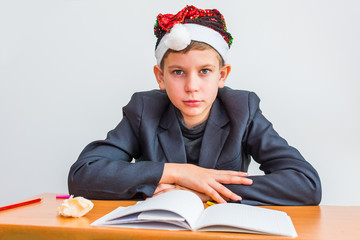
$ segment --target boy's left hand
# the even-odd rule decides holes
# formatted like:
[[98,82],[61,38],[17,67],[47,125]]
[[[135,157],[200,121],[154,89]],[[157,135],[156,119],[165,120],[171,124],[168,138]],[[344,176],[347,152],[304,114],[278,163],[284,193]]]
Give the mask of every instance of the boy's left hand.
[[[203,193],[198,192],[184,187],[174,184],[159,184],[155,191],[153,195],[153,197],[169,191],[176,190],[185,190],[190,191],[196,194],[203,202],[212,201],[212,198],[207,195]],[[223,198],[227,201],[229,201],[229,199],[223,196]]]
[[233,200],[241,200],[242,198],[228,189],[222,184],[239,184],[252,185],[252,180],[247,178],[247,173],[235,171],[223,170],[208,169],[204,168],[191,164],[165,163],[163,174],[160,180],[159,184],[171,184],[187,188],[187,189],[207,195],[215,201],[221,203],[225,203],[226,201],[223,197]]

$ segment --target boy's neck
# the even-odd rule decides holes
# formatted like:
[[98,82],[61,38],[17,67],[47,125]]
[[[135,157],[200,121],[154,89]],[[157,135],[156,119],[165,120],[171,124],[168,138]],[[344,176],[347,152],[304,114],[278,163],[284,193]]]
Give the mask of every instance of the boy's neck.
[[189,128],[189,129],[197,126],[201,124],[207,120],[210,114],[210,110],[207,115],[205,117],[201,118],[200,119],[197,115],[196,117],[186,116],[182,115],[184,120],[184,122],[187,128]]
[[184,117],[184,122],[187,128],[193,128],[199,125],[207,120],[207,118],[203,120],[199,121],[201,120],[196,120],[190,119],[186,120]]
[[186,128],[191,129],[202,124],[202,123],[206,122],[209,116],[209,113],[208,115],[205,119],[201,121],[202,120],[194,119],[190,119],[190,121],[187,121],[184,117],[180,110],[176,108],[176,114],[178,118]]
[[210,109],[207,110],[202,114],[194,116],[190,116],[182,113],[179,109],[175,107],[176,109],[177,115],[181,117],[183,120],[183,121],[187,128],[193,128],[205,122],[209,118],[212,107],[211,105]]

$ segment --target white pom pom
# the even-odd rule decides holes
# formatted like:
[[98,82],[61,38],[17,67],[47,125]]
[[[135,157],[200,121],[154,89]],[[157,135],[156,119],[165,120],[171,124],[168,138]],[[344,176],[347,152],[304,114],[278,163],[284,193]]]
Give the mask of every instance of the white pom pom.
[[168,48],[173,50],[178,51],[185,49],[190,43],[191,42],[191,38],[189,33],[185,27],[181,24],[177,24],[175,25],[174,25],[170,32],[166,37],[165,42],[164,42],[167,47]]

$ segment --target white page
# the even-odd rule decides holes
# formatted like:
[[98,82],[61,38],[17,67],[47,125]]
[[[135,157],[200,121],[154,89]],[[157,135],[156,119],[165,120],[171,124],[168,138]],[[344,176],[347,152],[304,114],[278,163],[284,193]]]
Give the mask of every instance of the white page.
[[[116,218],[119,214],[126,207],[118,207],[118,208],[106,215],[90,224],[92,226],[106,226],[126,228],[131,228],[154,229],[178,230],[184,230],[189,229],[185,222],[185,219],[176,214],[172,215],[174,216],[172,218],[171,213],[163,218],[160,218],[160,222],[153,222],[153,220],[147,220],[146,215],[140,220],[141,224],[139,224],[139,219],[132,215],[120,219]],[[139,216],[143,213],[138,213],[133,215]],[[115,218],[117,220],[111,220]]]
[[[281,235],[296,237],[297,235],[294,227],[289,216],[284,212],[274,210],[234,203],[228,203],[226,204],[218,204],[207,208],[199,219],[195,228],[200,231],[203,230],[210,231],[211,228],[215,231],[219,231],[224,230],[229,231],[232,226],[234,231],[239,231],[246,230],[250,232],[255,232],[268,234]],[[211,226],[217,226],[212,228]]]
[[187,230],[187,229],[176,225],[171,223],[145,222],[144,222],[140,224],[136,223],[123,224],[113,225],[102,225],[104,226],[108,226],[121,228],[125,228],[144,229],[148,229],[167,230],[178,231],[183,230]]
[[151,220],[155,219],[163,221],[185,221],[185,218],[184,218],[179,215],[175,213],[166,211],[158,210],[150,210],[152,211],[148,211],[140,213],[138,219],[143,220]]
[[[173,212],[184,218],[190,227],[186,228],[192,228],[204,209],[204,206],[200,198],[195,194],[189,191],[181,190],[171,191],[152,198],[146,200],[135,205],[123,208],[115,209],[115,213],[111,213],[103,217],[106,220],[97,221],[93,222],[96,224],[101,223],[101,225],[106,225],[111,224],[111,221],[116,221],[116,219],[125,216],[136,213],[158,210]],[[143,215],[148,221],[150,217],[154,217],[153,221],[157,221],[155,212],[149,213]],[[160,221],[164,216],[159,215]]]
[[188,224],[184,218],[177,214],[172,212],[160,210],[151,210],[153,211],[148,211],[140,213],[138,217],[138,220],[143,222],[145,221],[150,222],[154,221],[155,218],[157,222],[161,222],[170,223],[179,226],[186,229],[190,229],[189,225]]

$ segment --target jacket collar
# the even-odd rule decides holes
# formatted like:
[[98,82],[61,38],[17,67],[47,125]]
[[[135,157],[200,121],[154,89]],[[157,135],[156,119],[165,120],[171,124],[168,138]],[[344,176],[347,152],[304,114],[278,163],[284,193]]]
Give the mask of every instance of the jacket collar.
[[[199,159],[199,166],[207,168],[215,168],[216,164],[229,133],[229,130],[222,128],[230,121],[222,105],[218,99],[216,99],[213,104],[205,130],[202,142]],[[168,109],[164,113],[159,125],[164,130],[158,134],[159,140],[168,162],[177,163],[186,163],[186,154],[181,130],[175,114],[175,108],[171,103]]]
[[177,119],[174,105],[170,103],[168,109],[164,113],[159,125],[163,130],[158,135],[159,140],[164,153],[168,162],[175,163],[186,163],[186,154],[184,144],[180,127]]

